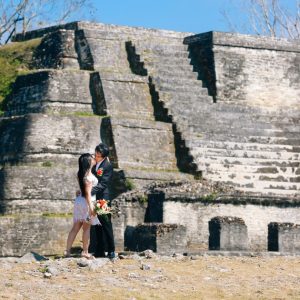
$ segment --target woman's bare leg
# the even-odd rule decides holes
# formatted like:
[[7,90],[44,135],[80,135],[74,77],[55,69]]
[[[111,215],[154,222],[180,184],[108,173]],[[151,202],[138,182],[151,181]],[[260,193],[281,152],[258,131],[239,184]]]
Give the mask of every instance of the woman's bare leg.
[[83,243],[83,254],[88,254],[88,250],[90,238],[90,229],[91,225],[87,223],[83,223],[83,233],[82,237]]
[[67,255],[70,254],[70,251],[73,243],[77,235],[83,224],[82,222],[78,222],[74,223],[72,228],[69,233],[67,240],[67,245],[66,252]]

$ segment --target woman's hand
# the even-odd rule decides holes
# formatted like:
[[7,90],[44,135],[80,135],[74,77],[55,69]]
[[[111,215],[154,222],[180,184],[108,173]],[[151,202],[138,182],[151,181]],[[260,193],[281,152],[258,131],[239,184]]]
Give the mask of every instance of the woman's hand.
[[92,205],[89,205],[89,215],[91,216],[95,216],[96,215],[96,211],[95,213],[94,209]]

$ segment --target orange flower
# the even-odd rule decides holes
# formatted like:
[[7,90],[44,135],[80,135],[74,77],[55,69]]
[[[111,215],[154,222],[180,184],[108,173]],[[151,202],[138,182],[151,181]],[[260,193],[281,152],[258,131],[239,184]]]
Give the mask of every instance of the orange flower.
[[103,208],[107,203],[107,201],[105,200],[99,200],[100,206],[100,208]]

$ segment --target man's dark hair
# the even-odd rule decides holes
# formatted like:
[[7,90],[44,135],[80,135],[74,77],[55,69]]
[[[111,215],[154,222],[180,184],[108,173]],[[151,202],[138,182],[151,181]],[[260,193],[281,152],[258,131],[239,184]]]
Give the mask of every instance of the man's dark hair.
[[109,154],[109,149],[107,145],[103,143],[101,143],[95,147],[95,151],[101,153],[101,154],[103,157],[107,157]]

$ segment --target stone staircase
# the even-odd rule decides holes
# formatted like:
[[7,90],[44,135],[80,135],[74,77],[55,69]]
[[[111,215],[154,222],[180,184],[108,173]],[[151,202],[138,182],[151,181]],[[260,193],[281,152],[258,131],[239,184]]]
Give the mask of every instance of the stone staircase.
[[291,195],[299,195],[300,185],[300,130],[299,111],[287,108],[276,111],[265,108],[249,106],[245,103],[237,102],[222,102],[214,103],[203,84],[197,77],[190,62],[188,48],[182,41],[173,38],[164,43],[159,43],[137,40],[131,42],[159,96],[159,100],[167,110],[186,144],[199,170],[201,170],[204,177],[216,181],[221,181],[230,184],[243,191],[266,194]]
[[[128,53],[126,47],[126,41],[129,35],[142,36],[144,32],[114,32],[108,35],[104,29],[97,28],[93,30],[87,29],[82,29],[81,38],[84,39],[89,47],[89,52],[93,62],[93,70],[99,73],[99,78],[100,82],[99,86],[101,97],[100,102],[105,104],[105,111],[102,112],[110,117],[107,126],[111,128],[112,136],[107,138],[103,134],[102,139],[114,149],[115,155],[113,160],[115,167],[124,171],[126,178],[130,178],[139,186],[153,180],[193,180],[193,176],[179,172],[178,163],[176,156],[176,148],[172,123],[157,120],[155,116],[155,111],[147,77],[137,74],[133,74],[128,59]],[[154,32],[158,37],[161,35]]]

